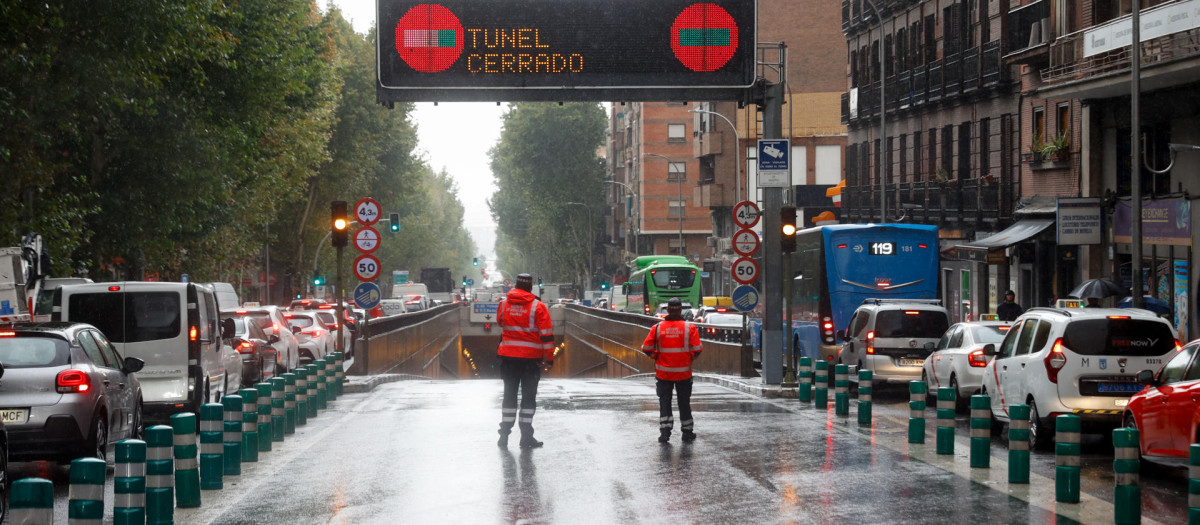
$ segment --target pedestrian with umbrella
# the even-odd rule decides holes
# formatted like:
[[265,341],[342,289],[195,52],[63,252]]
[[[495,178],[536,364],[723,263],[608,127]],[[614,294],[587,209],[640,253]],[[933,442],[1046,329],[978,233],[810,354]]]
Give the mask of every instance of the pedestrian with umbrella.
[[1083,299],[1090,299],[1088,298],[1101,299],[1116,296],[1123,296],[1128,295],[1128,290],[1112,280],[1104,278],[1087,279],[1071,290],[1068,296]]

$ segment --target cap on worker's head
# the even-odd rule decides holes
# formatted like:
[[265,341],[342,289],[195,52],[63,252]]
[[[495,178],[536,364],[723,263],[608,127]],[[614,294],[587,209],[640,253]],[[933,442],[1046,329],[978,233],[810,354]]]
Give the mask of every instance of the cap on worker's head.
[[517,275],[516,282],[516,288],[529,292],[532,290],[532,276],[526,273],[522,273]]
[[682,311],[682,301],[678,298],[671,298],[667,304],[667,310]]
[[1005,295],[1013,295],[1015,298],[1015,293],[1014,291],[1010,289],[1005,292]]

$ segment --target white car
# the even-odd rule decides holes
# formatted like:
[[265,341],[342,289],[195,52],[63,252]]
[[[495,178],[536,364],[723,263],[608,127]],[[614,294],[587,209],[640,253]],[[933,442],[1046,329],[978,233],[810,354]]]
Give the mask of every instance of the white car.
[[980,391],[984,369],[992,357],[985,355],[984,348],[986,344],[1000,344],[1011,327],[1009,322],[965,322],[952,325],[942,337],[934,351],[925,361],[921,379],[926,382],[930,396],[936,396],[938,387],[951,387],[957,390],[958,407],[960,411],[969,406],[969,398]]
[[331,333],[329,327],[325,325],[313,311],[292,311],[285,316],[291,329],[296,336],[299,344],[300,364],[308,364],[333,352],[335,334]]
[[843,344],[838,356],[838,363],[853,366],[850,381],[857,384],[857,370],[871,370],[874,383],[905,383],[919,378],[925,361],[949,326],[948,311],[936,300],[866,299],[855,311],[848,324],[848,331],[837,333]]
[[1065,414],[1081,416],[1085,432],[1107,432],[1121,425],[1121,415],[1131,396],[1144,388],[1135,377],[1140,370],[1160,368],[1180,346],[1171,323],[1148,311],[1133,309],[1088,308],[1082,309],[1032,308],[1016,319],[1001,345],[986,345],[985,353],[996,353],[984,371],[983,390],[990,398],[994,432],[1009,421],[1008,406],[1026,403],[1030,408],[1030,447],[1047,449],[1053,445],[1054,417]]
[[274,362],[269,364],[264,371],[264,377],[268,378],[278,376],[299,366],[299,343],[298,338],[292,331],[286,318],[284,310],[277,306],[270,305],[266,306],[248,307],[221,311],[230,316],[249,317],[256,320],[270,340],[268,341],[275,350],[276,354]]

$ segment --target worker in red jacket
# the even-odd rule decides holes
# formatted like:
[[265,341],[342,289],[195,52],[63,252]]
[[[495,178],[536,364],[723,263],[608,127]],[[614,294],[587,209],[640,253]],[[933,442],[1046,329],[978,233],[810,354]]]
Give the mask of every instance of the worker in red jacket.
[[671,298],[667,306],[667,317],[651,329],[642,346],[642,351],[655,360],[656,388],[660,403],[660,443],[667,443],[674,425],[671,406],[672,391],[677,392],[683,441],[688,442],[696,439],[690,405],[690,397],[692,389],[692,361],[703,352],[698,328],[682,318],[682,302],[677,298]]
[[[498,446],[507,447],[508,438],[514,424],[518,424],[521,432],[520,448],[540,448],[544,442],[534,440],[532,422],[536,407],[536,395],[543,364],[552,366],[554,357],[554,339],[551,320],[548,308],[532,294],[532,277],[525,273],[517,275],[516,288],[509,291],[498,307],[497,322],[503,331],[498,353],[501,361],[500,372],[504,387]],[[518,387],[521,393],[519,416],[517,399]]]

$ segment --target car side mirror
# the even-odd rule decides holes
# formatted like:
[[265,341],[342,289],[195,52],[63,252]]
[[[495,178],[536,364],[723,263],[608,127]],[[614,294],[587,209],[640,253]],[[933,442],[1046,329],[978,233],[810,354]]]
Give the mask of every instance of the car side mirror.
[[236,328],[234,320],[230,318],[226,318],[221,320],[220,325],[220,332],[223,339],[233,338],[236,330]]
[[274,333],[269,336],[268,337],[268,342],[269,344],[273,344],[280,341],[281,339],[279,335]]
[[294,334],[298,333],[302,331],[302,327],[298,326],[292,326],[291,329],[292,333]]
[[1153,370],[1140,370],[1136,375],[1136,381],[1139,383],[1152,386],[1156,383]]
[[995,344],[990,343],[983,346],[983,352],[985,356],[994,357],[996,354],[996,349]]
[[844,330],[838,330],[835,335],[838,341],[845,341],[846,339],[846,335]]
[[140,371],[145,367],[145,363],[142,359],[134,357],[124,357],[123,368],[122,368],[125,373],[135,373]]

